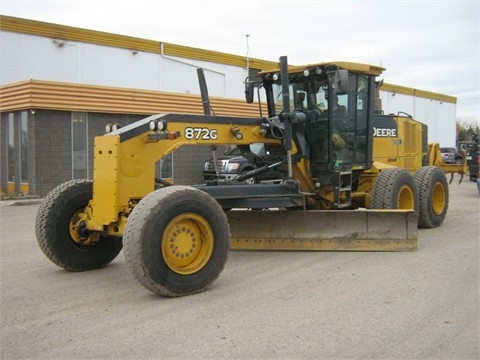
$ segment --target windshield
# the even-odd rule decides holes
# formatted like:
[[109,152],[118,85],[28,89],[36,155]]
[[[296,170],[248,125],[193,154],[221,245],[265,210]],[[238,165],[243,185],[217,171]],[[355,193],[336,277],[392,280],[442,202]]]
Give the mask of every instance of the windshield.
[[[317,110],[326,111],[330,107],[334,110],[342,108],[346,111],[348,107],[348,98],[347,94],[341,95],[333,94],[331,101],[328,100],[328,84],[327,80],[321,81],[317,80],[299,83],[291,83],[289,87],[289,96],[290,110]],[[276,114],[279,114],[283,109],[283,94],[281,84],[272,84],[272,90]]]
[[[306,114],[305,133],[309,147],[311,162],[340,165],[345,164],[366,164],[366,153],[367,147],[366,138],[368,126],[368,95],[369,83],[368,76],[350,73],[348,80],[348,91],[344,94],[337,94],[327,78],[308,78],[299,76],[297,82],[291,80],[289,87],[289,99],[290,111],[301,111]],[[272,99],[274,103],[273,109],[277,116],[283,109],[283,98],[282,87],[280,83],[272,83]]]

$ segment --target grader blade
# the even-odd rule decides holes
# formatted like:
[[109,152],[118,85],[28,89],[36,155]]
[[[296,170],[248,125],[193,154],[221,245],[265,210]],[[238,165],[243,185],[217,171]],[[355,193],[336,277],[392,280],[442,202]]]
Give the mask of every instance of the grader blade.
[[412,211],[392,210],[302,211],[228,211],[227,216],[230,224],[231,238],[231,249],[240,250],[283,250],[306,251],[413,251],[417,249],[418,230],[418,214]]

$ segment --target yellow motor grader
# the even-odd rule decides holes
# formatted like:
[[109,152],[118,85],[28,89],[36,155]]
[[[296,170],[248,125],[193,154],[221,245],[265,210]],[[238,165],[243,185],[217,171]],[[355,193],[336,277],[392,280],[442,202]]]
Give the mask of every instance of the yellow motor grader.
[[[262,72],[246,79],[246,102],[253,102],[256,91],[260,102],[267,104],[268,113],[257,118],[248,118],[210,115],[206,108],[205,115],[157,114],[95,138],[93,180],[73,180],[60,185],[47,195],[39,209],[36,221],[36,235],[41,249],[52,262],[70,271],[82,271],[100,268],[108,264],[123,250],[128,268],[143,286],[160,295],[172,297],[197,293],[209,287],[223,270],[230,249],[282,250],[410,251],[417,248],[417,226],[438,227],[445,217],[448,201],[448,185],[440,168],[420,164],[416,172],[372,160],[373,125],[377,78],[384,69],[377,66],[346,62],[328,62],[289,68],[286,57],[281,57],[278,69]],[[265,164],[234,179],[209,181],[205,184],[187,186],[173,185],[155,176],[155,164],[181,145],[218,145],[235,144],[254,162]],[[247,184],[245,180],[273,169],[284,173],[280,183]],[[250,144],[262,144],[265,148],[261,155],[249,153]]]

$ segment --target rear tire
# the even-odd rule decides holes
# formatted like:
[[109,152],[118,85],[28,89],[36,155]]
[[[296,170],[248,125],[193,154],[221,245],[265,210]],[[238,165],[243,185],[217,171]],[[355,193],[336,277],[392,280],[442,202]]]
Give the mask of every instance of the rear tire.
[[98,233],[89,231],[84,228],[86,216],[84,210],[92,197],[93,191],[92,181],[86,180],[74,180],[62,184],[53,189],[44,199],[38,211],[36,219],[36,235],[39,246],[45,255],[55,264],[67,270],[74,271],[85,271],[101,268],[108,264],[118,255],[122,248],[122,237],[102,236]]
[[426,228],[430,228],[439,227],[444,221],[448,209],[449,197],[449,190],[447,180],[444,173],[440,168],[432,166],[426,166],[417,170],[414,177],[419,191],[419,227]]
[[392,168],[381,171],[375,181],[371,196],[371,208],[376,209],[411,209],[417,212],[419,207],[418,198],[418,190],[413,177],[406,169],[398,168]]
[[152,192],[140,201],[129,216],[124,236],[124,253],[127,265],[130,271],[143,286],[153,292],[163,296],[174,297],[198,293],[209,287],[222,271],[227,260],[230,241],[230,230],[227,218],[222,208],[213,197],[197,189],[186,186],[171,186]]

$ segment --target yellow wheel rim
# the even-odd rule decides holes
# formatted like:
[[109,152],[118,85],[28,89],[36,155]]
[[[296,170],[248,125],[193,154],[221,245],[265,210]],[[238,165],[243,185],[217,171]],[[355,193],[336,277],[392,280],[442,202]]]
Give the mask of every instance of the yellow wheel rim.
[[70,236],[74,242],[80,244],[84,244],[87,240],[88,242],[88,235],[86,236],[82,236],[81,234],[82,230],[82,226],[84,226],[86,217],[86,215],[83,211],[83,209],[79,210],[77,210],[72,216],[70,219],[69,224],[69,232]]
[[87,215],[84,209],[80,209],[75,212],[70,219],[69,224],[69,234],[72,240],[77,244],[85,246],[95,245],[98,242],[100,233],[96,232],[92,232],[86,229],[86,223]]
[[405,185],[403,186],[402,186],[398,194],[397,203],[397,208],[400,209],[414,209],[415,203],[414,199],[414,195],[411,188],[409,186]]
[[444,187],[442,183],[438,182],[434,184],[432,191],[432,209],[435,214],[436,215],[440,215],[444,211],[446,199],[446,192]]
[[204,267],[207,263],[212,255],[214,242],[213,232],[207,220],[203,217],[197,214],[191,213],[184,213],[173,218],[168,224],[162,237],[161,245],[162,255],[167,266],[173,271],[179,274],[184,275],[195,273]]

